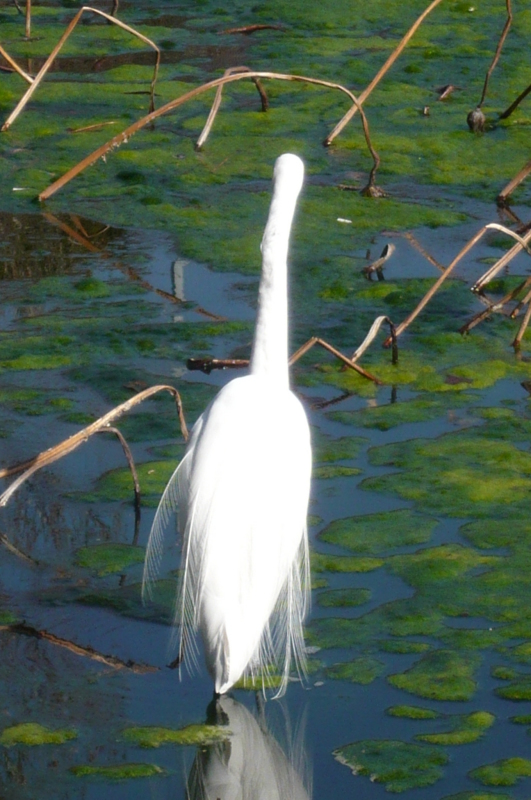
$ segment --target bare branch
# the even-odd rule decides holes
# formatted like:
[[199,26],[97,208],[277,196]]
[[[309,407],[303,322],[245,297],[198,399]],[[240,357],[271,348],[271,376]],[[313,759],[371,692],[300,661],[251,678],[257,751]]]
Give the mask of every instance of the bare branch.
[[513,17],[512,16],[511,0],[506,0],[507,18],[499,40],[495,54],[491,64],[486,74],[481,98],[477,106],[478,110],[482,106],[486,96],[489,81],[492,73],[497,65],[501,52],[502,48],[511,26]]
[[346,365],[362,376],[378,385],[382,385],[381,381],[370,373],[365,370],[353,361],[344,355],[338,350],[324,340],[317,337],[312,337],[293,354],[289,360],[290,366],[297,361],[315,345],[319,345],[335,356]]
[[5,477],[22,472],[21,476],[14,481],[0,497],[0,507],[5,506],[16,490],[38,470],[53,463],[76,449],[94,434],[107,427],[118,418],[135,406],[161,391],[168,391],[174,398],[176,403],[182,435],[184,439],[188,440],[188,432],[185,421],[179,392],[173,386],[163,385],[157,385],[140,392],[125,402],[116,407],[93,423],[57,445],[41,453],[31,460],[0,470],[0,479]]
[[34,79],[23,70],[14,60],[0,44],[0,54],[8,63],[25,81],[31,85],[33,83]]
[[47,73],[60,50],[76,26],[84,12],[88,11],[103,17],[109,21],[130,33],[152,47],[156,52],[156,60],[150,92],[151,98],[151,110],[153,106],[153,101],[154,89],[158,73],[160,61],[160,51],[156,44],[146,37],[134,29],[112,16],[95,8],[83,6],[76,14],[65,30],[59,41],[24,95],[21,99],[0,130],[5,131],[9,129],[26,105],[40,84]]
[[[436,6],[440,4],[441,0],[433,0],[421,15],[417,19],[367,87],[358,97],[358,102],[361,106],[369,96],[380,81],[398,58],[416,31],[420,26],[424,20]],[[349,122],[355,114],[360,106],[356,105],[350,109],[325,140],[324,142],[325,146],[329,146]]]

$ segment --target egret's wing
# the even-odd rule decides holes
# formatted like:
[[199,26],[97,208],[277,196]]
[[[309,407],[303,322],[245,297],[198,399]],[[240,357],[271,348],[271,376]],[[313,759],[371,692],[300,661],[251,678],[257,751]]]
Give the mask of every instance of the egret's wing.
[[164,540],[169,528],[169,524],[177,510],[179,514],[179,526],[182,532],[186,525],[186,496],[195,442],[200,431],[203,419],[200,417],[194,427],[185,455],[173,473],[166,486],[157,509],[149,536],[145,557],[142,586],[142,599],[152,599],[153,591],[153,585],[159,572],[164,548]]

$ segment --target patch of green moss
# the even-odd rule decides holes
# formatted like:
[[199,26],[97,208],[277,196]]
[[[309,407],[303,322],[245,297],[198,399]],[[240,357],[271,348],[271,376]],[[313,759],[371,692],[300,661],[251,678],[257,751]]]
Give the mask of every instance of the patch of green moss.
[[387,791],[400,792],[430,786],[437,782],[443,775],[442,767],[448,762],[448,757],[444,751],[439,748],[417,745],[395,740],[364,740],[341,747],[333,752],[336,759],[350,768],[354,773],[370,777],[371,781],[384,784]]
[[491,668],[491,673],[492,677],[503,680],[514,680],[518,675],[517,671],[511,668],[504,666],[497,666]]
[[22,723],[11,727],[5,728],[0,736],[0,744],[6,747],[17,745],[34,746],[52,744],[62,744],[66,742],[77,738],[78,733],[74,730],[65,728],[53,730],[37,723]]
[[513,800],[511,796],[497,793],[496,794],[480,791],[472,791],[468,792],[463,792],[450,796],[446,796],[441,800]]
[[435,396],[428,395],[411,400],[389,404],[373,406],[356,411],[335,411],[328,414],[329,418],[347,425],[355,425],[370,428],[374,428],[385,431],[402,424],[424,422],[447,414],[454,409],[465,405],[467,401],[470,402],[470,397],[464,394],[452,397],[451,401]]
[[480,711],[461,717],[460,716],[453,722],[451,730],[446,732],[423,734],[417,734],[414,738],[428,743],[446,746],[467,744],[476,741],[483,736],[486,731],[491,727],[495,720],[494,715],[484,711]]
[[466,701],[472,699],[477,686],[474,676],[481,660],[474,654],[464,654],[447,650],[436,650],[428,653],[424,656],[405,672],[389,676],[388,681],[394,686],[408,692],[428,699],[458,701]]
[[359,553],[377,554],[390,549],[402,546],[420,544],[427,542],[438,520],[417,514],[409,509],[398,510],[336,520],[331,523],[318,537],[329,543],[341,546]]
[[335,664],[325,670],[327,677],[332,679],[350,681],[350,682],[365,685],[371,683],[383,673],[385,666],[381,661],[369,656],[363,656],[344,663]]
[[527,675],[522,675],[522,676],[508,685],[496,688],[495,692],[499,696],[512,701],[527,701],[531,700],[531,676]]
[[90,777],[108,780],[113,782],[140,778],[151,778],[157,776],[161,776],[165,774],[164,770],[160,767],[153,764],[139,763],[122,763],[115,765],[107,765],[103,766],[89,765],[80,765],[71,768],[71,772],[77,777]]
[[379,568],[384,564],[383,560],[377,558],[365,557],[337,556],[320,553],[312,551],[311,556],[311,567],[313,572],[368,572]]
[[203,724],[193,724],[181,729],[174,729],[155,726],[149,726],[139,727],[135,726],[124,729],[121,734],[122,739],[132,745],[136,745],[145,748],[157,748],[162,745],[169,744],[174,744],[186,746],[193,745],[205,745],[227,738],[231,732],[224,728]]
[[76,552],[76,565],[93,570],[100,576],[120,572],[135,564],[143,563],[145,554],[144,548],[130,545],[105,543],[93,546],[81,548]]
[[531,777],[531,761],[520,757],[501,760],[490,765],[486,765],[473,770],[469,773],[470,777],[488,786],[512,786],[516,784],[521,777]]
[[362,588],[354,588],[350,589],[332,589],[318,594],[317,599],[318,604],[323,607],[335,608],[340,607],[354,607],[362,605],[369,601],[371,594],[370,590]]
[[438,712],[428,709],[416,706],[402,705],[397,706],[390,706],[385,712],[391,716],[418,720],[419,719],[434,719],[440,716]]
[[[113,469],[103,474],[97,481],[93,491],[76,493],[75,498],[87,502],[105,502],[127,501],[133,502],[134,498],[133,482],[131,472],[128,467]],[[156,507],[167,483],[177,466],[174,462],[166,461],[152,461],[136,465],[140,485],[142,506]]]
[[341,477],[349,477],[359,475],[363,472],[360,468],[351,467],[340,465],[325,465],[314,467],[312,473],[314,479],[331,479]]
[[[154,582],[152,586],[152,596],[143,603],[141,593],[142,585],[138,583],[121,586],[117,588],[106,588],[79,591],[74,594],[72,600],[87,605],[106,608],[124,616],[167,624],[173,624],[175,601],[177,591],[177,580],[165,579]],[[48,593],[47,597],[51,602],[52,598]]]
[[401,654],[405,654],[424,653],[432,648],[429,644],[421,642],[416,642],[404,639],[388,639],[380,642],[379,647],[380,651]]

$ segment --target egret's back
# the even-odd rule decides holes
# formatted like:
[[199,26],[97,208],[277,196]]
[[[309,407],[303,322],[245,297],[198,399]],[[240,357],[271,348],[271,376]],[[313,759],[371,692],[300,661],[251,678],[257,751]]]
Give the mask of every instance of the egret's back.
[[[187,498],[182,513],[187,564],[183,616],[201,630],[207,662],[218,693],[226,692],[249,667],[251,672],[274,663],[286,677],[292,654],[302,659],[302,625],[306,604],[307,557],[305,532],[311,465],[309,427],[302,407],[291,391],[272,387],[260,377],[249,376],[232,381],[223,389],[203,416],[200,431],[190,454],[190,467],[183,475],[179,493]],[[269,621],[277,605],[276,619]]]

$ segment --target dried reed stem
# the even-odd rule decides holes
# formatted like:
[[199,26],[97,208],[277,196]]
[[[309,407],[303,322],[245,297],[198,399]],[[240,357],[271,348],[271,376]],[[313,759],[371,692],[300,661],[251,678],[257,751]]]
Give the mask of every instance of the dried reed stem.
[[517,255],[523,250],[523,244],[527,247],[528,243],[531,243],[531,231],[519,238],[517,244],[515,245],[508,251],[482,276],[476,282],[472,287],[472,291],[478,292],[500,272]]
[[[425,295],[405,320],[396,327],[396,336],[401,335],[420,313],[443,283],[449,276],[455,267],[461,260],[483,236],[488,227],[484,226],[470,239]],[[383,344],[387,347],[392,344],[392,338],[388,337]]]
[[219,86],[245,79],[261,78],[281,80],[291,82],[301,82],[336,90],[348,96],[352,103],[358,107],[359,103],[353,93],[342,85],[304,76],[260,71],[260,72],[239,73],[219,78],[202,85],[173,100],[139,120],[98,148],[45,189],[39,196],[39,200],[43,201],[48,199],[56,192],[63,187],[75,177],[99,159],[104,157],[112,150],[127,142],[130,137],[162,115],[166,114],[209,90]]
[[25,23],[25,35],[28,40],[31,35],[31,0],[26,0]]
[[[434,0],[417,19],[367,87],[358,97],[358,104],[362,105],[380,81],[398,58],[416,31],[420,26],[426,17],[440,4],[441,0]],[[334,129],[324,141],[325,146],[329,146],[353,117],[358,109],[357,105],[351,108]]]
[[531,317],[531,304],[528,299],[528,306],[519,329],[515,338],[512,344],[515,349],[519,349],[522,339],[529,324]]
[[499,117],[500,121],[501,120],[508,118],[516,109],[519,105],[527,96],[531,91],[531,83],[515,100]]
[[0,44],[0,54],[8,63],[25,81],[31,85],[35,80],[28,74],[18,65]]
[[[208,117],[204,127],[196,143],[196,148],[198,151],[202,147],[209,135],[222,100],[223,85],[217,86],[217,88],[212,106]],[[266,94],[259,80],[255,77],[253,80],[261,97],[262,111],[266,111],[270,105]],[[238,67],[232,67],[224,71],[224,76],[251,71],[247,66],[240,66]]]
[[477,108],[481,108],[485,99],[490,78],[498,62],[502,48],[511,26],[513,17],[512,16],[511,0],[506,0],[507,18],[499,40],[495,54],[491,64],[486,74],[481,98],[478,104]]
[[21,476],[16,479],[0,497],[0,507],[5,506],[16,490],[38,470],[53,463],[76,449],[93,435],[108,427],[118,418],[135,406],[161,391],[167,391],[174,397],[177,407],[181,432],[186,441],[188,437],[188,432],[184,416],[180,394],[174,387],[166,385],[157,385],[140,392],[125,402],[116,407],[93,423],[57,445],[45,451],[28,461],[0,470],[0,479],[5,477],[22,472]]
[[504,188],[499,194],[496,199],[498,203],[503,205],[506,202],[508,197],[517,187],[531,172],[531,162],[529,160],[519,172]]
[[150,93],[152,105],[155,84],[157,78],[160,61],[160,51],[156,44],[146,37],[134,29],[117,19],[104,12],[94,8],[83,6],[77,13],[68,26],[46,61],[26,92],[21,99],[13,111],[0,129],[0,131],[7,131],[25,107],[32,96],[44,78],[62,47],[76,26],[84,12],[91,12],[104,18],[133,35],[152,47],[156,52],[156,60]]
[[347,366],[354,370],[367,379],[378,385],[383,385],[380,380],[362,368],[352,360],[345,356],[338,350],[324,340],[317,337],[312,337],[291,356],[288,363],[291,365],[297,361],[315,345],[319,345],[339,359]]

